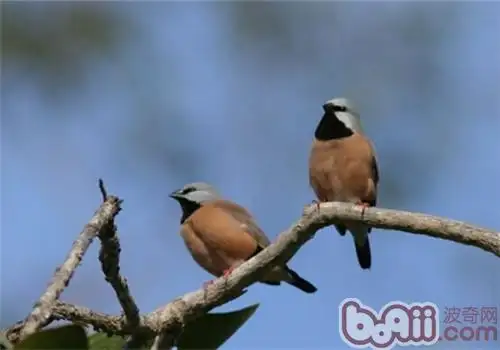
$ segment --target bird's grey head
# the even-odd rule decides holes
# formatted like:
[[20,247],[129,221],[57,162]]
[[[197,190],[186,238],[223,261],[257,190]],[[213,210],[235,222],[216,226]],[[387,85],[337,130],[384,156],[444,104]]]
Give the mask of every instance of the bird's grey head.
[[206,183],[202,182],[194,182],[196,183],[185,184],[182,188],[172,192],[169,196],[179,201],[185,200],[186,201],[198,204],[208,201],[216,200],[221,198],[220,196],[214,187]]
[[325,113],[334,113],[337,118],[347,127],[353,131],[359,133],[363,133],[359,114],[356,109],[352,102],[345,98],[340,97],[338,98],[334,98],[325,102],[323,106]]

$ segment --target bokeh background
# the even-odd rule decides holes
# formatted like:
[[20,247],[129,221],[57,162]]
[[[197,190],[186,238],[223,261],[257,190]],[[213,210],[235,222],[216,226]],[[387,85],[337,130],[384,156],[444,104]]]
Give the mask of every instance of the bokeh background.
[[[183,293],[199,288],[210,276],[193,263],[178,234],[180,207],[166,195],[189,181],[208,181],[228,197],[248,207],[272,239],[300,216],[303,206],[313,199],[307,176],[307,159],[313,132],[322,114],[321,103],[335,96],[348,96],[359,106],[366,131],[376,145],[381,175],[379,206],[435,214],[500,230],[500,64],[500,3],[307,2],[269,3],[247,2],[203,3],[156,2],[144,3],[6,3],[2,3],[1,127],[1,327],[24,318],[67,253],[75,237],[101,202],[96,180],[102,176],[110,192],[126,200],[117,221],[122,247],[122,270],[143,313],[150,311]],[[372,239],[373,268],[369,273],[358,268],[351,238],[341,238],[332,228],[324,229],[298,253],[290,265],[320,288],[316,295],[306,295],[291,287],[252,286],[248,294],[221,309],[230,310],[256,302],[263,303],[255,315],[223,348],[347,348],[338,335],[337,306],[345,297],[356,297],[377,310],[389,301],[432,301],[443,307],[500,306],[500,265],[497,257],[478,249],[430,238],[391,231],[373,230]],[[114,314],[120,311],[112,289],[105,283],[97,258],[98,242],[90,250],[62,299]],[[451,344],[453,348],[495,348],[499,342]],[[435,348],[451,348],[449,343]]]

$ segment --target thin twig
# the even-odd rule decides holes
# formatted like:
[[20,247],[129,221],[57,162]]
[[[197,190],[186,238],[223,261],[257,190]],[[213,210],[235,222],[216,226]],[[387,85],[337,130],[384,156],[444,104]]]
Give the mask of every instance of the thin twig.
[[66,259],[62,265],[56,269],[55,273],[45,292],[43,293],[20,331],[20,338],[22,339],[38,330],[42,326],[44,325],[51,315],[51,309],[62,292],[68,285],[70,280],[88,248],[101,229],[117,215],[120,209],[120,200],[115,197],[109,197],[99,208],[75,241]]
[[[104,225],[100,231],[98,236],[101,242],[101,248],[99,254],[99,258],[106,281],[112,286],[123,310],[129,324],[133,329],[139,324],[140,312],[138,307],[130,292],[126,279],[120,275],[120,264],[119,260],[121,251],[119,239],[116,232],[117,230],[114,220]],[[108,198],[107,192],[104,185],[103,181],[99,178],[99,185],[104,201]]]
[[100,177],[98,180],[98,184],[102,197],[103,203],[108,197],[108,195],[106,190],[105,187],[103,180]]

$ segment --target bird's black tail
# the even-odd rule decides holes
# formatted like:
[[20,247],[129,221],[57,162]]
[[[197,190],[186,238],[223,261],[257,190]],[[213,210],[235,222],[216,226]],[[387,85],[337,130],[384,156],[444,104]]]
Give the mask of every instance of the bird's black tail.
[[291,278],[290,279],[285,281],[286,282],[291,285],[301,290],[306,293],[314,293],[318,290],[317,289],[313,284],[299,276],[298,273],[287,267],[286,268],[286,269]]
[[360,265],[362,269],[369,269],[371,266],[371,252],[369,239],[367,234],[364,243],[362,245],[355,240],[355,245],[356,253],[359,264]]

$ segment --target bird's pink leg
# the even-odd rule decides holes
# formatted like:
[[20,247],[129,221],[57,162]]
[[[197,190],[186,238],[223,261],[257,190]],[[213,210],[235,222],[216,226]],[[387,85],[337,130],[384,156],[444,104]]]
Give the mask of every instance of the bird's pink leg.
[[[223,271],[223,277],[227,279],[231,273],[234,269],[234,267],[231,267]],[[211,281],[204,282],[203,285],[204,289],[206,289],[215,282],[213,281],[215,280],[209,280]]]
[[234,269],[233,265],[232,267],[229,268],[223,271],[223,277],[228,278],[231,273]]
[[236,266],[232,266],[227,269],[223,271],[223,276],[225,280],[224,283],[227,284],[228,278],[230,274],[231,274],[235,267]]
[[203,287],[205,290],[209,288],[208,287],[214,283],[214,280],[210,280],[208,281],[207,281],[203,283]]
[[364,213],[365,209],[371,206],[370,204],[362,201],[358,201],[356,204],[356,205],[361,206],[362,214],[361,212],[362,216],[364,216]]
[[316,200],[313,200],[311,204],[316,204],[316,210],[319,211],[320,209],[320,202]]

